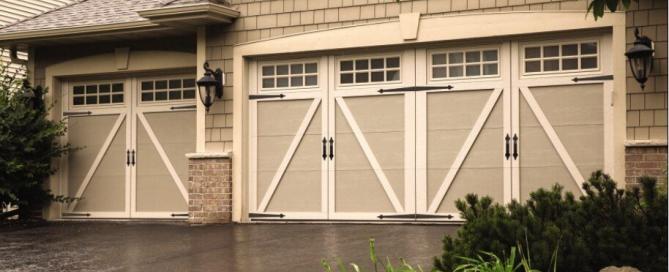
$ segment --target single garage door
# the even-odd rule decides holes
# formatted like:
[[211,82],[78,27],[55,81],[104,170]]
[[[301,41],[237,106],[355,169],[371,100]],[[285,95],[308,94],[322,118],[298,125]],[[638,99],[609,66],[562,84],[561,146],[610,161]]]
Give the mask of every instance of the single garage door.
[[251,63],[250,103],[249,219],[254,220],[372,220],[395,221],[433,220],[446,221],[460,220],[454,201],[470,193],[489,196],[505,204],[513,199],[526,200],[530,192],[558,183],[577,195],[581,194],[580,184],[595,170],[607,168],[608,160],[606,131],[610,128],[605,117],[611,106],[607,101],[611,91],[609,80],[608,35],[556,40],[521,40],[462,47],[455,45],[279,61],[259,59]]
[[67,123],[67,141],[74,149],[69,155],[63,172],[64,190],[69,196],[77,199],[66,207],[63,217],[112,218],[178,218],[187,216],[187,162],[184,154],[195,151],[195,83],[192,75],[89,81],[71,81],[63,84],[63,114]]

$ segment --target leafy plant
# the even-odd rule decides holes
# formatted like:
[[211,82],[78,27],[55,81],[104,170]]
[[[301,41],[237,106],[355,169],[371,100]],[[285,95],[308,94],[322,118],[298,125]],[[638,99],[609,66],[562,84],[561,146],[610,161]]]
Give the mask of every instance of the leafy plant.
[[0,70],[0,203],[5,205],[12,204],[17,205],[19,209],[19,217],[23,219],[30,217],[31,212],[39,209],[51,201],[70,202],[71,198],[60,196],[55,196],[48,190],[43,187],[44,182],[55,170],[52,164],[53,159],[58,158],[68,151],[69,146],[59,144],[57,139],[65,133],[64,123],[60,121],[52,121],[48,119],[49,108],[42,98],[48,91],[41,87],[31,87],[27,81],[18,80],[8,72],[3,66]]
[[645,271],[659,271],[667,268],[667,196],[665,192],[658,191],[655,178],[644,178],[640,179],[641,187],[628,190],[617,189],[616,184],[609,176],[597,171],[582,185],[586,194],[577,200],[572,193],[562,193],[562,186],[556,185],[550,190],[541,189],[530,194],[529,200],[524,204],[513,202],[505,206],[494,204],[490,198],[473,195],[466,196],[465,200],[458,200],[456,204],[466,222],[458,231],[457,236],[444,238],[443,255],[435,260],[435,270],[440,271],[451,271],[465,262],[457,256],[476,256],[481,250],[500,256],[509,248],[517,245],[518,241],[526,239],[528,248],[532,253],[532,268],[543,270],[559,267],[561,271],[595,271],[610,265],[630,265]]
[[[424,272],[419,264],[415,268],[411,265],[407,263],[405,259],[400,258],[400,262],[399,266],[395,267],[392,263],[388,257],[386,257],[386,262],[384,263],[379,260],[376,253],[375,244],[375,240],[370,238],[369,243],[369,257],[374,269],[373,271],[376,272],[380,271],[378,267],[381,265],[385,272]],[[351,270],[349,270],[345,264],[339,259],[336,263],[336,267],[339,272],[363,272],[359,265],[353,263],[349,263]],[[333,267],[328,260],[324,259],[320,261],[325,272],[334,272]]]
[[592,0],[588,6],[587,13],[592,13],[595,19],[602,18],[606,9],[612,12],[619,10],[623,6],[626,10],[629,6],[632,0]]

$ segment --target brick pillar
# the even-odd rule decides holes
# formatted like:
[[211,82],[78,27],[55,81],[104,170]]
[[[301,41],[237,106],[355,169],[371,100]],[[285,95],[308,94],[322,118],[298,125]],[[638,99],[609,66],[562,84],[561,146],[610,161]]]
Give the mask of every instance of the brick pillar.
[[638,185],[638,177],[645,176],[656,177],[659,184],[667,184],[667,146],[646,146],[641,145],[637,146],[626,146],[626,187],[629,187]]
[[189,215],[188,222],[191,224],[219,224],[231,222],[232,202],[232,194],[231,161],[229,155],[225,154],[188,154],[189,162]]

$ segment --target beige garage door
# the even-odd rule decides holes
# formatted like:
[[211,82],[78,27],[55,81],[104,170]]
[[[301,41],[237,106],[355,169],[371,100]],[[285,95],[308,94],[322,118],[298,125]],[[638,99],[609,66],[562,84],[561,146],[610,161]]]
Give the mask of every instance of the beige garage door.
[[607,146],[611,143],[605,132],[611,128],[605,116],[612,106],[605,101],[610,90],[610,63],[605,60],[608,37],[604,37],[535,42],[522,41],[462,47],[437,47],[354,55],[332,56],[317,61],[318,79],[312,86],[292,86],[291,77],[305,76],[274,62],[253,62],[252,69],[258,75],[251,84],[251,97],[250,220],[280,220],[303,219],[408,221],[420,220],[447,221],[461,220],[454,202],[470,194],[489,196],[496,202],[507,203],[513,199],[526,200],[530,192],[557,184],[578,195],[583,182],[594,170],[607,169]]
[[67,141],[76,149],[69,153],[63,174],[68,195],[77,198],[63,213],[64,217],[109,218],[183,218],[187,217],[187,165],[185,154],[195,150],[194,108],[195,88],[193,78],[188,76],[173,76],[156,78],[134,78],[114,81],[72,82],[64,84],[67,104],[64,113],[68,124]]

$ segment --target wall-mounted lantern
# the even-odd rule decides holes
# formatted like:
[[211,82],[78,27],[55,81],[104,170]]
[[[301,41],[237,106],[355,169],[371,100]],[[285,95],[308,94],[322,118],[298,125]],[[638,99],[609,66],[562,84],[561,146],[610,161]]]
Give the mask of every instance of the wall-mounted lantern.
[[212,70],[209,66],[208,62],[204,62],[204,68],[205,72],[204,76],[197,81],[198,90],[201,101],[205,107],[207,113],[214,102],[214,96],[220,99],[223,95],[224,75],[221,69]]
[[648,77],[652,70],[652,63],[654,51],[652,40],[645,36],[640,36],[638,27],[635,31],[635,35],[636,39],[632,48],[629,49],[625,54],[627,57],[634,77],[640,85],[643,90]]

